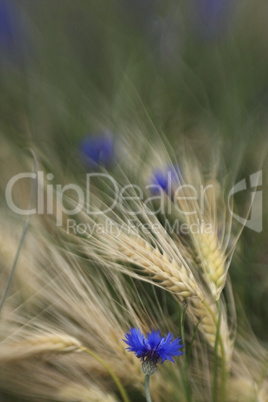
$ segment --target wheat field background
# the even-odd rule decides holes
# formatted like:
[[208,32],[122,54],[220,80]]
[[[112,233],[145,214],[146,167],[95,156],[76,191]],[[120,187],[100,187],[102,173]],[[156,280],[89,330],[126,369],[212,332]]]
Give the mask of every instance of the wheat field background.
[[262,0],[166,0],[0,0],[0,195],[1,199],[0,252],[0,400],[4,402],[53,401],[81,402],[86,401],[145,401],[144,378],[139,359],[127,351],[123,338],[130,328],[140,328],[144,334],[159,329],[163,337],[170,333],[183,340],[183,355],[160,365],[150,381],[151,398],[156,402],[268,402],[268,258],[267,245],[268,223],[267,195],[268,95],[268,43],[267,39],[268,5]]

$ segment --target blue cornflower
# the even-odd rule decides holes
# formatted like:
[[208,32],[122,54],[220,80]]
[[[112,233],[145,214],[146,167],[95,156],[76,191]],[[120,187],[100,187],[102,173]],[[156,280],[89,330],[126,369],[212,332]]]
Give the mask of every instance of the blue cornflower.
[[7,59],[14,60],[20,60],[22,53],[25,49],[25,45],[26,33],[20,17],[19,11],[15,5],[9,0],[0,0],[0,52],[1,60],[4,55]]
[[154,194],[158,193],[162,190],[167,193],[170,194],[170,193],[175,185],[180,183],[181,179],[181,175],[180,172],[179,167],[175,165],[176,166],[166,166],[165,168],[161,169],[155,169],[152,173],[151,183],[149,187]]
[[140,331],[140,329],[131,328],[129,334],[128,332],[123,340],[128,346],[127,350],[134,353],[139,358],[144,362],[148,362],[155,365],[159,362],[163,363],[166,359],[167,360],[174,362],[173,356],[178,356],[184,354],[180,350],[183,346],[179,337],[172,341],[173,337],[169,332],[166,338],[161,336],[159,331],[152,330],[152,332],[147,334],[147,340],[145,337]]
[[99,166],[108,167],[111,165],[114,159],[114,141],[112,135],[108,132],[101,132],[95,135],[89,136],[83,139],[80,144],[80,151],[82,158],[87,166],[94,169],[98,168]]
[[13,11],[10,6],[8,2],[4,0],[0,0],[0,44],[8,48],[10,46],[10,42],[13,42],[14,34],[14,22]]
[[222,33],[226,33],[231,23],[235,13],[235,6],[236,0],[193,0],[188,4],[191,4],[195,15],[195,20],[198,36],[200,36],[207,40],[213,40],[220,37]]

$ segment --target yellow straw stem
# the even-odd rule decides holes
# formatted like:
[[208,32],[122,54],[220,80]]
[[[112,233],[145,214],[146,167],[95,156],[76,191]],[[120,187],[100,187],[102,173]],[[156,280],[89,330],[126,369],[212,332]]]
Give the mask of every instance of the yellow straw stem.
[[109,373],[117,386],[120,393],[124,402],[130,402],[130,400],[120,380],[113,370],[110,367],[100,356],[87,348],[83,346],[81,346],[80,349],[87,353],[96,359],[102,366],[106,368],[106,369]]

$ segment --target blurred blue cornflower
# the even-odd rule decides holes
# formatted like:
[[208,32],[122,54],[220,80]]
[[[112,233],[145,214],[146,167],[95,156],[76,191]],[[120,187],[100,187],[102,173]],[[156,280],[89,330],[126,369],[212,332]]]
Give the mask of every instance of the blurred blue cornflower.
[[193,10],[191,10],[194,14],[195,23],[197,32],[199,37],[202,37],[207,40],[213,40],[217,38],[222,34],[227,32],[231,24],[233,19],[236,0],[191,0],[190,4]]
[[19,11],[12,2],[11,0],[0,0],[0,55],[2,59],[3,55],[9,59],[20,59],[22,54],[25,50],[25,46],[23,43],[23,37],[25,40],[25,35],[24,28],[22,22],[20,18]]
[[181,176],[180,171],[178,166],[174,165],[175,166],[169,165],[171,166],[166,166],[165,168],[153,170],[152,175],[150,182],[150,186],[151,191],[155,194],[159,193],[162,190],[167,193],[170,194],[170,193],[176,184],[177,186],[181,181]]
[[144,361],[151,363],[152,365],[156,365],[159,362],[163,363],[166,359],[167,360],[174,362],[173,356],[178,356],[184,354],[180,350],[183,346],[179,337],[172,341],[173,337],[169,332],[166,338],[160,336],[160,331],[151,330],[153,331],[147,334],[147,340],[145,337],[140,331],[140,329],[131,328],[129,333],[126,334],[123,340],[128,346],[127,351],[134,352],[136,356]]
[[84,163],[90,168],[95,169],[102,167],[108,168],[114,160],[114,156],[115,152],[114,147],[114,141],[113,137],[110,132],[105,131],[87,137],[83,139],[80,143],[79,150]]

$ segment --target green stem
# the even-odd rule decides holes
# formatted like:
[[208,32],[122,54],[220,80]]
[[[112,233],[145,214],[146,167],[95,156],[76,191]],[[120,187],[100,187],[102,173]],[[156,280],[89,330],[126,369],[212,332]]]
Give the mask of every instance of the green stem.
[[146,374],[148,375],[145,375],[145,391],[146,401],[148,402],[152,402],[150,395],[149,384],[150,379],[150,375]]
[[20,254],[24,241],[26,235],[29,228],[30,222],[30,220],[28,219],[23,229],[21,237],[19,243],[16,253],[14,261],[9,275],[8,280],[1,299],[0,304],[0,312],[6,300],[11,283],[14,276]]
[[[13,264],[11,268],[7,283],[0,301],[0,313],[8,295],[8,292],[12,282],[15,272],[22,247],[27,233],[30,225],[31,215],[28,215],[27,219],[24,226],[16,253]],[[38,182],[36,178],[32,183],[31,186],[30,198],[29,205],[29,209],[32,209],[33,206],[36,201],[35,199],[35,195],[37,192]],[[34,160],[33,165],[33,169],[36,174],[37,174],[37,159],[35,154],[34,151],[30,149],[30,151],[32,155]]]
[[189,368],[191,356],[194,343],[198,329],[199,325],[202,321],[202,319],[201,318],[195,326],[192,338],[189,346],[187,355],[186,360],[186,364]]
[[186,311],[187,305],[187,303],[184,307],[183,305],[180,314],[180,331],[182,342],[184,346],[184,353],[186,356],[186,348],[185,341],[184,324]]
[[96,359],[102,366],[106,368],[106,369],[109,373],[113,379],[121,395],[124,402],[130,402],[130,401],[126,392],[120,380],[115,373],[105,361],[98,355],[92,351],[87,348],[83,346],[80,349],[87,353]]
[[[225,350],[224,347],[222,352],[221,367],[221,392],[222,400],[225,401],[226,392],[226,363]],[[217,301],[218,315],[218,328],[219,332],[218,333],[219,340],[221,340],[220,333],[221,314],[221,307],[220,300]]]
[[[215,315],[209,305],[203,300],[202,302],[205,306],[208,311],[211,315],[214,322],[217,327],[218,325],[218,321]],[[219,341],[221,349],[222,357],[221,355],[222,361],[225,367],[225,351],[223,341],[221,336],[219,332]],[[218,307],[218,303],[220,302],[216,302]]]
[[214,322],[216,326],[216,334],[214,352],[214,387],[213,400],[216,401],[217,399],[217,383],[216,381],[218,373],[218,344],[220,345],[221,351],[221,358],[222,378],[222,400],[224,400],[225,395],[226,373],[226,359],[224,346],[222,338],[220,334],[221,318],[221,308],[220,301],[217,301],[216,303],[218,311],[218,320],[209,305],[204,301],[203,302],[203,303],[211,315]]
[[221,310],[222,309],[218,308],[219,313],[218,318],[216,333],[215,341],[214,354],[214,371],[213,390],[213,401],[217,402],[218,388],[218,348],[220,336],[220,332],[221,314]]

